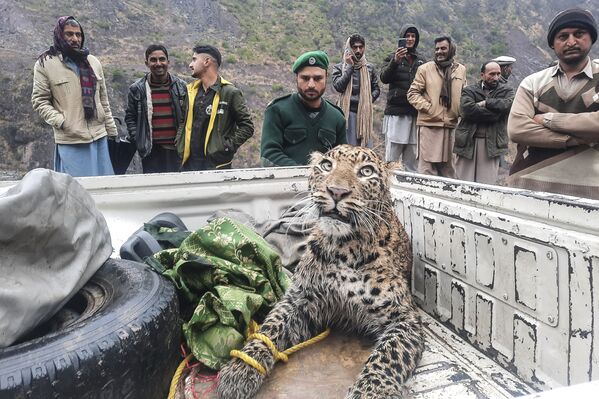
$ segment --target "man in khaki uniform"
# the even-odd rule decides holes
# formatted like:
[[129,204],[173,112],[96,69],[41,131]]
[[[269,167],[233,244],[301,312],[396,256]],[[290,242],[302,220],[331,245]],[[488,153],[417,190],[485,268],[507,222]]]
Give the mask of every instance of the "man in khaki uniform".
[[452,153],[453,145],[453,133],[458,121],[461,91],[466,84],[466,68],[453,60],[456,52],[456,48],[450,37],[443,36],[435,39],[435,52],[434,61],[430,61],[419,67],[407,94],[408,101],[415,107],[418,112],[417,122],[418,130],[418,173],[455,178],[455,172]]

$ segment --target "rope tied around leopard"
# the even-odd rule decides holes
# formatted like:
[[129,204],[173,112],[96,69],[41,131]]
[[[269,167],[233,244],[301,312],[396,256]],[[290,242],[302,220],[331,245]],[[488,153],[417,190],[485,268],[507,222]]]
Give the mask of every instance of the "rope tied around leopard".
[[[285,350],[280,353],[270,338],[263,334],[256,332],[258,328],[257,324],[252,321],[248,327],[248,333],[247,342],[253,339],[257,339],[261,341],[268,347],[276,361],[280,360],[284,362],[288,362],[288,356],[308,346],[321,341],[327,337],[330,333],[330,328],[320,334],[314,337]],[[261,375],[266,375],[266,369],[256,360],[242,351],[236,350],[232,350],[229,356],[238,358],[257,370]]]

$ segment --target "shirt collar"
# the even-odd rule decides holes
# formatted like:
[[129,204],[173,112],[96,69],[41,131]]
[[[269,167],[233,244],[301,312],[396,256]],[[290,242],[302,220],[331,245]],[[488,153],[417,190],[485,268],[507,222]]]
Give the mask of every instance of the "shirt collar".
[[[585,74],[589,79],[593,79],[592,63],[591,62],[590,57],[587,56],[587,62],[585,67],[579,72],[574,76],[578,76],[581,74]],[[564,74],[564,73],[558,61],[558,63],[553,67],[553,69],[551,73],[552,76],[556,76],[558,74]]]

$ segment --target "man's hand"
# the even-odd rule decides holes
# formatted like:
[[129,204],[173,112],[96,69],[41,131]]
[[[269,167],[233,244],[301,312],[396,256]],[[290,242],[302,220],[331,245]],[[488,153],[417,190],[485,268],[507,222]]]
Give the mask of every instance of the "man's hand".
[[351,51],[348,51],[346,50],[344,58],[345,63],[351,65],[353,65],[354,64],[353,55]]
[[483,108],[487,107],[486,106],[486,100],[482,100],[484,101],[481,101],[475,104]]
[[406,56],[408,52],[408,49],[404,47],[399,47],[401,48],[397,48],[396,53],[395,51],[394,58],[395,62],[400,62],[400,60]]
[[538,124],[542,126],[544,126],[544,114],[537,114],[533,117],[533,121]]

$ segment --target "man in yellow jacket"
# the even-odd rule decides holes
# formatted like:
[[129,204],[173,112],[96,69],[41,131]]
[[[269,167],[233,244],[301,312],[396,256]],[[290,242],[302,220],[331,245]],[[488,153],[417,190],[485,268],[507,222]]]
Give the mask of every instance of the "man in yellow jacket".
[[209,45],[198,45],[193,50],[193,57],[189,66],[193,77],[199,79],[188,85],[188,102],[185,126],[178,133],[176,140],[177,148],[182,159],[182,171],[190,171],[231,168],[232,159],[239,147],[254,134],[254,126],[252,120],[241,91],[218,74],[222,59],[219,50]]
[[456,177],[453,162],[453,133],[458,121],[461,93],[462,89],[466,84],[466,68],[461,64],[454,61],[456,48],[450,37],[443,36],[435,39],[435,53],[434,60],[426,63],[419,67],[407,94],[408,101],[415,107],[418,112],[417,122],[418,130],[418,173],[454,178]]
[[117,130],[109,105],[102,65],[84,46],[85,37],[80,23],[73,16],[64,16],[59,18],[54,30],[54,45],[40,55],[34,67],[34,75],[32,95],[31,99],[34,110],[38,112],[45,122],[53,127],[56,146],[55,151],[54,170],[76,176],[113,175],[113,170],[108,150],[107,136],[117,136]]

